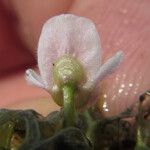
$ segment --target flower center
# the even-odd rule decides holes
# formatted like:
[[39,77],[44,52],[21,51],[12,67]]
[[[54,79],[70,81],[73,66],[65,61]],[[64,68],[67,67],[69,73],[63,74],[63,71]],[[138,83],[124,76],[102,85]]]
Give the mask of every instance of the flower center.
[[79,62],[74,58],[69,55],[64,55],[64,56],[57,60],[54,65],[53,72],[54,78],[54,82],[59,86],[61,86],[65,84],[71,84],[77,86],[77,84],[81,82],[83,80],[84,74],[83,68]]

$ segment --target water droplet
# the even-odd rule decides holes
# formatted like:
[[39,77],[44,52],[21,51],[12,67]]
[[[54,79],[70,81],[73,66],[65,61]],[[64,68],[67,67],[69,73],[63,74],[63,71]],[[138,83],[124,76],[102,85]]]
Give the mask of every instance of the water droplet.
[[126,86],[123,84],[122,83],[121,88],[124,88]]
[[117,82],[119,79],[118,77],[115,78]]
[[104,102],[103,106],[103,110],[107,112],[109,111],[108,107],[107,106],[107,102]]
[[134,85],[131,83],[129,83],[129,87],[132,87]]
[[119,94],[123,92],[123,89],[119,89],[118,92]]
[[105,93],[103,96],[106,100],[107,96]]
[[103,108],[106,108],[107,107],[107,103],[105,102],[104,101]]
[[108,112],[110,110],[107,108],[105,108],[104,111]]

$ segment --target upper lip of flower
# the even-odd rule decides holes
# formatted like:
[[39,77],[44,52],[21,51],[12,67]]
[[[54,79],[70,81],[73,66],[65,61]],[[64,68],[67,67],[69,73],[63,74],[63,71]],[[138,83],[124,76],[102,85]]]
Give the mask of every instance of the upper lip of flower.
[[86,76],[87,81],[82,86],[83,89],[93,89],[104,77],[115,69],[121,61],[123,56],[123,52],[121,51],[117,52],[114,56],[101,66],[100,62],[101,56],[101,52],[99,36],[95,26],[92,21],[88,19],[83,17],[79,17],[71,14],[63,14],[65,15],[60,15],[52,18],[47,21],[43,27],[39,42],[38,49],[38,64],[41,76],[37,75],[34,71],[30,69],[26,71],[26,79],[32,84],[38,87],[43,88],[50,92],[52,92],[53,87],[52,72],[53,63],[59,58],[64,55],[68,54],[76,58],[80,62],[84,69]]

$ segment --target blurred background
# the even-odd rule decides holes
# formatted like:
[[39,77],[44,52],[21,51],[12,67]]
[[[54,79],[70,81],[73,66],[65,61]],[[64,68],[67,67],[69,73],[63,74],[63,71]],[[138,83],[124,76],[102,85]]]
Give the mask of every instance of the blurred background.
[[150,88],[150,73],[149,69],[150,61],[149,57],[150,53],[150,0],[111,0],[113,1],[105,0],[58,0],[60,1],[52,0],[46,0],[42,1],[32,0],[1,0],[0,3],[0,107],[19,108],[34,108],[46,114],[48,110],[53,110],[58,107],[50,100],[51,98],[48,93],[40,89],[28,86],[24,78],[24,73],[27,68],[37,68],[36,53],[38,41],[42,27],[45,21],[51,17],[57,15],[64,13],[71,13],[92,19],[96,25],[97,29],[101,36],[101,40],[102,48],[104,49],[102,63],[118,50],[121,49],[125,52],[125,58],[120,68],[112,75],[102,82],[102,98],[105,103],[101,104],[105,112],[105,113],[114,114],[127,107],[135,101],[141,93]]
[[[54,0],[37,1],[35,0],[28,1],[22,0],[11,0],[13,1],[2,0],[0,3],[0,107],[28,108],[42,109],[38,107],[43,102],[43,111],[46,110],[45,106],[49,107],[46,109],[53,109],[53,105],[50,100],[50,96],[44,91],[40,89],[29,86],[26,82],[24,76],[25,71],[27,68],[36,67],[37,62],[36,61],[36,57],[37,57],[36,53],[38,41],[39,36],[44,22],[49,18],[56,15],[67,12],[69,6],[70,6],[71,2],[64,0],[57,2]],[[35,99],[37,100],[32,106],[31,101]],[[38,97],[42,97],[42,98],[38,101]],[[45,105],[50,101],[50,105]],[[43,99],[48,96],[48,99]],[[41,99],[45,100],[41,102]]]

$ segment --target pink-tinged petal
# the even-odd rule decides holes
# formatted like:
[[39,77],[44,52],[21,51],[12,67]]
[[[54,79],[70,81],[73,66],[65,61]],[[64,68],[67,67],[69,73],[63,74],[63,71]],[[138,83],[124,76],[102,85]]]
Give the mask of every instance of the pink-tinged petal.
[[57,16],[52,18],[46,22],[42,30],[42,31],[39,42],[38,49],[38,63],[40,71],[41,76],[45,85],[50,88],[52,88],[53,83],[52,74],[52,70],[53,64],[57,59],[63,55],[68,54],[77,58],[83,66],[85,73],[87,76],[87,80],[92,80],[100,67],[100,43],[99,36],[96,30],[95,26],[92,21],[86,18],[76,16],[69,14],[65,14],[63,15]]
[[122,51],[118,51],[120,52],[117,52],[114,56],[107,60],[107,62],[102,65],[97,72],[97,73],[94,78],[95,79],[88,82],[83,85],[81,90],[86,91],[90,91],[90,96],[88,96],[86,100],[87,104],[81,109],[85,110],[84,109],[92,106],[98,102],[96,101],[100,98],[99,97],[100,81],[109,74],[113,72],[118,66],[122,60],[124,55]]
[[96,83],[98,81],[100,81],[109,74],[111,74],[119,65],[123,59],[124,55],[123,51],[118,51],[115,55],[106,61],[107,62],[103,64],[99,70],[95,78]]
[[83,86],[86,87],[90,89],[92,89],[97,85],[95,84],[99,84],[100,81],[109,74],[111,74],[118,66],[123,59],[123,55],[124,55],[122,51],[118,51],[120,52],[117,52],[114,56],[107,60],[107,62],[102,65],[99,69],[95,75],[94,79],[88,82]]
[[28,83],[32,85],[36,86],[40,88],[46,89],[46,88],[43,83],[42,80],[39,75],[38,75],[31,69],[30,69],[26,70],[26,72],[25,77]]

